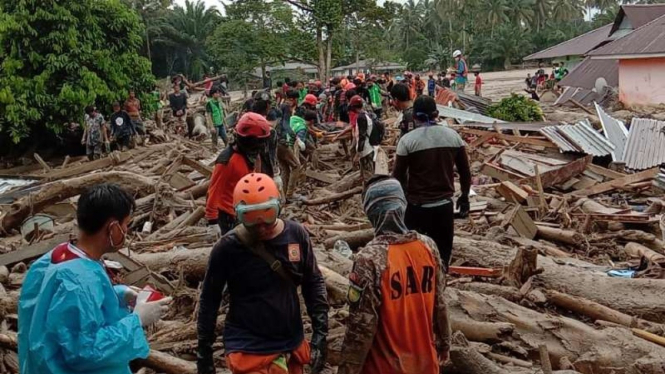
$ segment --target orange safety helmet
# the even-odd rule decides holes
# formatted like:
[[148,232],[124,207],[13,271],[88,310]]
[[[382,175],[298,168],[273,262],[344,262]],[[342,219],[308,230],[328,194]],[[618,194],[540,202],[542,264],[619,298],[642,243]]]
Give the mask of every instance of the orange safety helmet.
[[273,224],[277,219],[281,210],[280,195],[279,189],[273,179],[266,174],[258,173],[251,173],[242,177],[236,185],[233,195],[233,201],[237,219],[242,224],[249,227],[259,224]]
[[344,90],[348,91],[351,90],[355,89],[356,87],[357,86],[353,83],[348,83],[345,87],[344,85]]
[[362,97],[358,95],[354,95],[350,100],[349,102],[349,106],[352,108],[361,108],[363,107],[365,102],[363,98]]
[[311,94],[307,94],[304,99],[303,102],[304,104],[308,104],[314,106],[316,106],[318,102],[318,100],[315,95]]
[[361,72],[357,74],[357,78],[361,80],[362,81],[366,80],[365,79],[365,74]]
[[252,112],[248,112],[243,115],[235,126],[236,132],[240,137],[255,137],[261,139],[268,138],[270,135],[271,127],[268,121],[262,115]]

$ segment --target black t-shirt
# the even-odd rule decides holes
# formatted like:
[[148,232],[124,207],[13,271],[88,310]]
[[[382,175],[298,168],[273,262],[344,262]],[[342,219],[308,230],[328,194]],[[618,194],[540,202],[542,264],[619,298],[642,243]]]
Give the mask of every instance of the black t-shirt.
[[177,94],[173,93],[169,95],[169,103],[174,115],[180,110],[185,111],[187,106],[187,96],[182,92],[181,92]]
[[[240,243],[235,233],[231,232],[222,238],[212,249],[200,300],[198,327],[199,339],[209,343],[214,342],[214,327],[222,297],[223,286],[227,285],[230,298],[229,310],[226,318],[223,336],[227,354],[240,351],[249,353],[270,354],[295,350],[302,342],[304,336],[300,305],[297,289],[271,269],[268,263]],[[324,279],[318,267],[309,236],[301,225],[292,221],[285,221],[284,231],[274,239],[264,242],[266,250],[273,254],[291,276],[295,285],[300,285],[308,310],[327,310],[328,306]]]
[[126,111],[122,110],[112,114],[109,121],[111,129],[111,133],[114,137],[118,138],[122,138],[133,135],[136,131],[130,117]]

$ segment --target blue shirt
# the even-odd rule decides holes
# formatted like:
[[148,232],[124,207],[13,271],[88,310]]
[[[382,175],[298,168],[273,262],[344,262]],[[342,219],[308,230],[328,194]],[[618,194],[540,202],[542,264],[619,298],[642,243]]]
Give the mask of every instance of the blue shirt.
[[455,78],[455,82],[459,84],[466,84],[466,83],[468,79],[463,74],[465,73],[466,69],[466,63],[464,60],[460,59],[457,64],[457,69]]

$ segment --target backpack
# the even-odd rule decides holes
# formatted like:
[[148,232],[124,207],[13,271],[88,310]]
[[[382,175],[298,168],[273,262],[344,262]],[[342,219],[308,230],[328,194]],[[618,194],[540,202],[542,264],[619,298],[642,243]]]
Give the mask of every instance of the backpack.
[[385,135],[385,125],[375,114],[371,112],[367,112],[368,120],[372,122],[371,131],[369,137],[369,142],[371,146],[376,146],[380,145]]

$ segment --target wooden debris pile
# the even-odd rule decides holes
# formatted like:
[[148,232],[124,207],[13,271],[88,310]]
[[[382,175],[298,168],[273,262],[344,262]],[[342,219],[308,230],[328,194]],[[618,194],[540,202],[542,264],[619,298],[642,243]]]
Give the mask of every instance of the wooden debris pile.
[[[663,211],[662,192],[651,183],[658,174],[658,168],[630,174],[597,165],[604,161],[581,155],[563,155],[543,136],[480,130],[467,126],[458,129],[466,139],[474,173],[471,216],[458,221],[447,293],[454,336],[450,360],[443,372],[468,374],[557,372],[562,373],[664,373],[665,284],[661,270],[665,264],[665,249],[659,224]],[[149,284],[174,297],[174,306],[166,318],[147,331],[153,351],[148,359],[136,364],[140,373],[196,373],[196,320],[199,282],[204,278],[209,253],[219,234],[204,221],[205,196],[216,155],[206,145],[170,135],[165,143],[149,145],[96,161],[69,158],[65,163],[49,160],[1,171],[2,177],[27,179],[33,182],[0,194],[2,216],[0,220],[0,319],[0,372],[18,373],[16,351],[16,315],[18,294],[29,263],[76,233],[75,214],[76,198],[85,187],[102,182],[115,182],[132,191],[138,200],[127,248],[107,257],[123,266],[120,275],[124,282],[140,287]],[[354,252],[373,238],[373,231],[362,210],[360,195],[364,181],[338,144],[321,144],[303,176],[298,199],[285,207],[284,218],[298,220],[310,231],[331,302],[328,372],[334,372],[345,332],[347,277],[352,267],[341,240]],[[376,161],[377,173],[390,173],[398,133],[393,125]],[[45,213],[54,220],[52,227],[25,224],[26,219]],[[218,340],[215,356],[222,371],[224,347]],[[223,304],[216,330],[221,333],[228,306]]]

